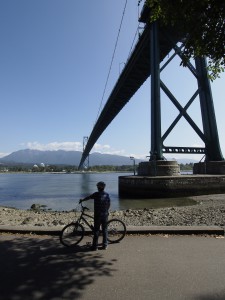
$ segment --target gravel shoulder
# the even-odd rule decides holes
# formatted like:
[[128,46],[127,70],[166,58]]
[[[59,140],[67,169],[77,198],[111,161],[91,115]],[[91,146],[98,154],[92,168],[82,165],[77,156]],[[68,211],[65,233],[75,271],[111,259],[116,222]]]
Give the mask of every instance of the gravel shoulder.
[[[176,207],[152,209],[146,209],[134,210],[132,209],[120,211],[110,211],[110,218],[116,217],[124,221],[127,226],[185,226],[224,226],[225,218],[225,194],[216,194],[212,195],[195,196],[190,198],[197,202],[197,205]],[[22,210],[6,207],[0,207],[0,225],[19,226],[40,226],[53,228],[57,226],[63,226],[74,220],[79,214],[79,212],[40,211],[26,210]]]

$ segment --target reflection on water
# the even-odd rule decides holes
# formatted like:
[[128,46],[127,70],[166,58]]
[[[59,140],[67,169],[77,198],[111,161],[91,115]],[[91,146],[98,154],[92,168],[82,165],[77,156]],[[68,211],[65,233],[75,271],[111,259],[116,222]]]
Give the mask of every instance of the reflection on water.
[[[84,197],[96,191],[96,183],[99,181],[105,181],[106,185],[106,191],[110,194],[111,200],[111,210],[139,209],[148,208],[170,207],[172,206],[195,205],[195,201],[189,198],[152,199],[120,199],[118,195],[118,177],[122,175],[130,175],[132,174],[110,173],[101,173],[57,174],[37,174],[33,173],[31,174],[0,174],[0,205],[14,207],[22,209],[29,209],[33,203],[45,205],[49,208],[60,211],[65,210],[71,210],[75,208],[78,203],[79,199]],[[90,209],[93,209],[92,200],[85,202]]]

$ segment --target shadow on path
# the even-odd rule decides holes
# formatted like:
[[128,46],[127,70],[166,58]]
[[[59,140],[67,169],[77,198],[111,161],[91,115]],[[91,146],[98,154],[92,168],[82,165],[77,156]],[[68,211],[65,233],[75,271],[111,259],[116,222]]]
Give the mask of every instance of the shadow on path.
[[37,238],[24,236],[8,236],[0,239],[0,264],[1,268],[0,277],[0,299],[8,300],[45,299],[76,299],[82,296],[82,291],[85,290],[86,286],[92,284],[97,277],[104,276],[112,276],[114,271],[112,267],[114,261],[105,261],[101,251],[95,252],[88,252],[87,247],[78,247],[72,250],[64,247],[59,244],[58,238],[48,237],[41,237]]

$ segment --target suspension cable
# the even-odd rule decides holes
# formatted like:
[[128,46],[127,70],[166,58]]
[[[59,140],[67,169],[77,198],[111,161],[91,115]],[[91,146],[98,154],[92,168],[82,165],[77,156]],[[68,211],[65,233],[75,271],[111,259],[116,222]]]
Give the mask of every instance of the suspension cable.
[[124,17],[127,4],[127,0],[125,1],[125,5],[123,11],[122,18],[121,20],[119,29],[115,45],[111,61],[109,70],[106,81],[104,88],[103,94],[102,97],[98,111],[96,120],[95,124],[96,123],[102,106],[103,101],[105,94],[106,89],[108,82],[112,67],[113,62],[115,55],[116,50],[118,42],[121,29]]
[[130,49],[127,60],[127,62],[129,58],[133,49],[134,44],[138,33],[139,33],[139,28],[138,26],[134,36],[131,47],[130,48]]
[[[144,29],[140,27],[140,21],[139,23],[136,30],[132,43],[128,56],[127,61],[128,62],[130,56],[133,49],[134,44],[136,40],[137,36],[138,35],[140,39],[140,29]],[[137,14],[137,18],[139,21],[140,13],[140,5],[141,1],[139,1],[138,4]]]

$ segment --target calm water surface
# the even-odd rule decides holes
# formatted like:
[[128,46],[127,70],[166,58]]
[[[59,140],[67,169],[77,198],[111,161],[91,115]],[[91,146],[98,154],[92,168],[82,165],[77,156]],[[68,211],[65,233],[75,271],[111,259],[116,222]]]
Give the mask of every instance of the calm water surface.
[[[79,199],[84,197],[96,191],[96,183],[103,180],[106,184],[106,191],[110,194],[111,200],[111,210],[120,210],[132,208],[135,209],[185,205],[192,205],[196,203],[188,198],[164,199],[120,199],[118,195],[118,177],[124,175],[130,175],[132,174],[120,173],[102,173],[90,174],[86,173],[72,174],[52,174],[46,173],[34,174],[4,174],[0,174],[0,205],[13,207],[21,209],[29,209],[32,204],[36,203],[44,205],[53,210],[69,210],[73,209],[77,206]],[[91,209],[93,209],[91,200],[86,202],[87,206]]]

